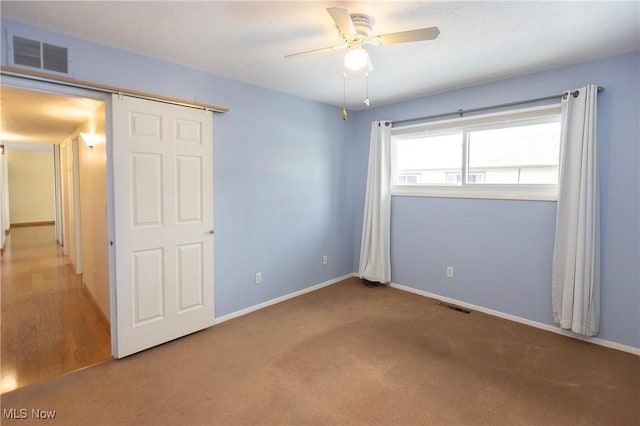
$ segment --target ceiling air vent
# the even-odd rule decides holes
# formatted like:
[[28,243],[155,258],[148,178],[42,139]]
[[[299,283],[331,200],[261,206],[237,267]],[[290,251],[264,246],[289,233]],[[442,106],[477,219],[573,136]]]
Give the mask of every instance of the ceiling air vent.
[[26,66],[55,72],[64,74],[68,74],[68,53],[67,48],[46,43],[18,36],[12,36],[13,46],[13,53],[12,57],[14,65]]

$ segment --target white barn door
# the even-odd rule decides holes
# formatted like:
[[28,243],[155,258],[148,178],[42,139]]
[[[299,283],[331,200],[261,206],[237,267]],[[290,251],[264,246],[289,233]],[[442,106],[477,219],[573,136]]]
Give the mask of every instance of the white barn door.
[[129,355],[211,326],[214,321],[213,276],[213,191],[212,112],[122,96],[112,95],[114,188],[115,258],[117,337],[114,355],[119,358]]

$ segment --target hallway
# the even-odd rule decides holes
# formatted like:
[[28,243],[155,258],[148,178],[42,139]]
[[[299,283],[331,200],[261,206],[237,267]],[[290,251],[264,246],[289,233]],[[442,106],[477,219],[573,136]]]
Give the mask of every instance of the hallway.
[[110,327],[82,283],[82,275],[75,275],[67,256],[62,256],[62,249],[56,244],[54,225],[27,227],[13,227],[7,238],[1,261],[1,373],[2,393],[31,384],[40,382],[110,359]]

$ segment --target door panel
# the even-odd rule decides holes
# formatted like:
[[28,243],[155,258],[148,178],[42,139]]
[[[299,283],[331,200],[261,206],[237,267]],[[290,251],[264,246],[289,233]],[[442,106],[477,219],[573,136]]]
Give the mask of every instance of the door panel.
[[193,244],[185,244],[177,247],[178,253],[177,259],[178,283],[178,310],[181,312],[202,306],[203,302],[203,294],[204,286],[201,266],[203,262],[202,255],[202,243],[195,243]]
[[202,144],[202,126],[199,121],[177,120],[176,123],[176,141],[180,142]]
[[132,199],[133,221],[132,225],[134,228],[148,226],[162,226],[162,199],[163,195],[162,176],[162,154],[136,153],[131,153],[130,158],[132,189]]
[[163,248],[157,248],[158,249],[136,251],[132,253],[133,275],[132,273],[133,303],[134,312],[133,319],[133,325],[137,326],[152,321],[165,318],[164,309],[165,301],[164,292],[165,284],[163,271],[164,267]]
[[202,172],[202,163],[201,158],[193,156],[177,156],[176,161],[176,176],[178,190],[176,203],[177,209],[177,222],[181,224],[194,223],[202,222],[202,194],[201,183],[203,179]]
[[113,132],[116,286],[117,340],[116,357],[122,357],[211,326],[214,320],[213,299],[213,208],[212,114],[202,110],[113,95]]

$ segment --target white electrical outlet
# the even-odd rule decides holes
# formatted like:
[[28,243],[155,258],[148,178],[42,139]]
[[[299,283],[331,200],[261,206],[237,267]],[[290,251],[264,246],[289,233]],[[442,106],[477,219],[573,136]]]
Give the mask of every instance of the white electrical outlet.
[[454,276],[454,268],[451,266],[447,266],[446,272],[446,276],[449,278],[453,278]]
[[255,283],[257,284],[261,284],[262,282],[262,274],[261,272],[257,272],[255,275]]
[[323,265],[327,265],[328,263],[328,257],[327,255],[323,255],[322,259],[322,263]]

